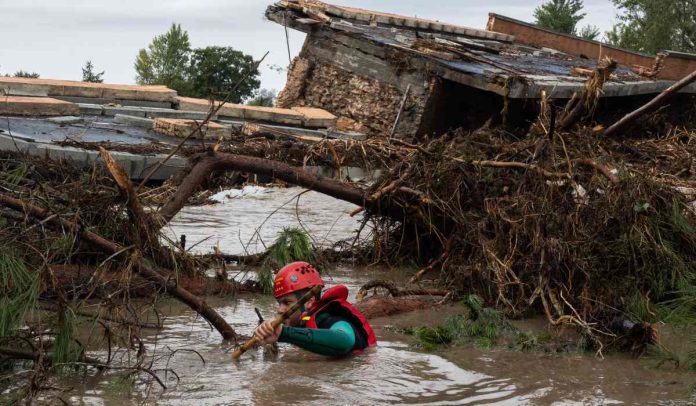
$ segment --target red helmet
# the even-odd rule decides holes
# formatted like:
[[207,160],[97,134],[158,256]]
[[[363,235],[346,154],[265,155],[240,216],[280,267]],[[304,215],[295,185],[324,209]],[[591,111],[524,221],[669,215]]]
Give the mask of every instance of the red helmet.
[[318,285],[323,286],[325,285],[317,270],[313,266],[306,262],[293,262],[283,267],[276,275],[274,283],[274,296],[276,299],[291,293],[311,288]]

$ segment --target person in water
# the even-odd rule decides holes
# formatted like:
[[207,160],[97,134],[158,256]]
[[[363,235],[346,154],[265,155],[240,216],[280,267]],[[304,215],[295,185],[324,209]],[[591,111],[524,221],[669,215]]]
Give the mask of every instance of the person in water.
[[[337,285],[310,299],[282,325],[274,329],[270,321],[263,322],[256,329],[254,334],[262,344],[272,344],[276,342],[290,343],[317,354],[328,356],[342,356],[359,353],[366,348],[377,344],[372,328],[361,313],[347,301],[348,289],[342,285]],[[323,288],[325,285],[317,270],[306,262],[294,262],[283,267],[276,276],[274,282],[274,296],[278,303],[277,314],[282,314],[294,304],[313,287],[319,285]]]

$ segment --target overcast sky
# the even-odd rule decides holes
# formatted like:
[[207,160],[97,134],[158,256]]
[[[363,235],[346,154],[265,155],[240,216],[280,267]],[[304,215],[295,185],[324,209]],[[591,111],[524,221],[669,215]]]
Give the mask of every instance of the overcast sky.
[[[110,83],[135,83],[133,63],[138,50],[147,46],[153,36],[167,31],[172,22],[179,23],[188,31],[192,47],[201,47],[210,45],[231,46],[259,58],[267,51],[271,51],[262,68],[262,87],[280,89],[285,83],[285,74],[274,71],[270,65],[287,67],[288,61],[283,27],[264,19],[263,15],[265,8],[272,1],[258,0],[0,0],[2,19],[0,26],[0,74],[13,73],[20,69],[38,72],[45,78],[81,80],[81,68],[86,60],[91,59],[98,70],[106,70],[105,80]],[[485,28],[489,11],[532,22],[533,9],[543,0],[496,0],[485,2],[478,0],[335,0],[334,3],[438,20],[476,28]],[[604,31],[610,28],[617,14],[610,0],[585,0],[586,18],[579,25],[592,24],[598,26]],[[304,35],[290,29],[291,50],[294,57],[301,47]]]

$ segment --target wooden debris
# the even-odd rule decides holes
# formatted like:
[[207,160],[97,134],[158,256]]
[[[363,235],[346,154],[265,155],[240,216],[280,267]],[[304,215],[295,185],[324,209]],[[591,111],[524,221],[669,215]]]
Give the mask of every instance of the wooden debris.
[[637,120],[641,116],[666,102],[670,98],[680,90],[692,83],[696,80],[696,70],[690,74],[674,84],[643,106],[625,116],[607,129],[604,133],[605,136],[611,136],[615,135]]

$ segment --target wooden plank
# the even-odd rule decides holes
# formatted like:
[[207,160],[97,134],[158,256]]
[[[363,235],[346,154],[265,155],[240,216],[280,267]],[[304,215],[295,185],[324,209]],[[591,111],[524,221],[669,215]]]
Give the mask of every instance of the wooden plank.
[[30,116],[59,116],[80,115],[79,107],[76,104],[46,97],[5,96],[0,98],[0,114],[5,115]]

